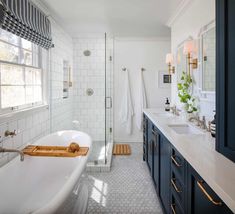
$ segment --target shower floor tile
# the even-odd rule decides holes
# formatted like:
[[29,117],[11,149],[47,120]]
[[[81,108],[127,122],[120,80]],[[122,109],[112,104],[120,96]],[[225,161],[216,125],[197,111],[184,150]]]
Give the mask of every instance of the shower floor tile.
[[163,213],[150,176],[149,171],[146,164],[142,159],[142,143],[131,143],[132,156],[121,156],[113,157],[112,166],[111,171],[106,173],[104,172],[100,173],[88,172],[89,184],[89,199],[87,212],[88,214],[105,213],[109,214],[118,213],[128,214],[129,213],[138,214],[142,213],[149,214],[161,214]]
[[103,141],[94,141],[92,145],[92,148],[91,153],[89,157],[88,162],[94,162],[92,163],[96,162],[96,164],[104,164],[105,160],[105,142]]

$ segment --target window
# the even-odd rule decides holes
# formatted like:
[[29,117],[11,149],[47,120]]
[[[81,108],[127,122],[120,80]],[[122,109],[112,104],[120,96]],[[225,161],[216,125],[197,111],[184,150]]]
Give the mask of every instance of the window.
[[42,70],[40,67],[39,54],[40,50],[38,46],[32,43],[4,30],[0,29],[0,107],[1,113],[14,110],[35,106],[43,103],[43,87]]

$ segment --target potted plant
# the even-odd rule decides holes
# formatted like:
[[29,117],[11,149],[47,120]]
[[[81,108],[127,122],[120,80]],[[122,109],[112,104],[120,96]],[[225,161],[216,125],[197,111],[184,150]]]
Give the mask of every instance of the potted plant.
[[197,112],[196,102],[196,98],[192,95],[192,89],[193,81],[191,76],[185,72],[183,70],[182,74],[181,81],[177,86],[178,86],[178,96],[180,100],[180,102],[184,104],[185,111],[187,112],[189,118],[190,117],[191,117],[194,112]]

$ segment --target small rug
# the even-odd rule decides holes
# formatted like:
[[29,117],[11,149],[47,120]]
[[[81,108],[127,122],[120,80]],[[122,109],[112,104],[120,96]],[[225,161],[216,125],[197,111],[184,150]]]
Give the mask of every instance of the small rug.
[[113,148],[113,155],[130,155],[131,153],[131,149],[130,145],[126,144],[115,144]]

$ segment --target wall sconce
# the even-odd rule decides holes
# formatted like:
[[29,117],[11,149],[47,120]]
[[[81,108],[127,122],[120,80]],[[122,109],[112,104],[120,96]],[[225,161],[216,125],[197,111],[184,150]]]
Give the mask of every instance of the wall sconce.
[[187,61],[189,69],[189,76],[190,74],[190,69],[192,65],[192,69],[197,69],[198,65],[198,60],[197,58],[193,58],[193,53],[194,55],[197,51],[196,43],[195,40],[189,40],[184,43],[184,48],[183,52],[187,57]]
[[176,73],[175,72],[175,67],[173,66],[172,65],[174,61],[174,58],[172,53],[168,53],[166,56],[166,63],[168,66],[169,75]]

